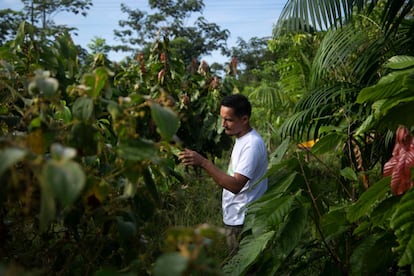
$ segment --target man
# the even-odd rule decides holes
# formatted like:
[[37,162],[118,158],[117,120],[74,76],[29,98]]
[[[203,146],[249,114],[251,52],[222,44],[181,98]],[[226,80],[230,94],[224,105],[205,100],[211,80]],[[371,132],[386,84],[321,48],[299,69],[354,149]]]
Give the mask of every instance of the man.
[[204,169],[223,190],[222,199],[223,221],[228,231],[227,239],[230,249],[230,254],[234,254],[238,248],[238,237],[241,232],[244,223],[246,212],[246,205],[257,199],[264,194],[267,189],[267,178],[263,179],[259,184],[253,185],[267,172],[267,150],[264,141],[258,132],[250,126],[251,105],[247,98],[241,94],[234,94],[224,97],[221,102],[220,113],[222,121],[222,125],[227,135],[235,136],[235,140],[227,173],[223,172],[210,161],[198,153],[192,150],[186,149],[179,154],[179,158],[184,165],[188,165],[199,166]]

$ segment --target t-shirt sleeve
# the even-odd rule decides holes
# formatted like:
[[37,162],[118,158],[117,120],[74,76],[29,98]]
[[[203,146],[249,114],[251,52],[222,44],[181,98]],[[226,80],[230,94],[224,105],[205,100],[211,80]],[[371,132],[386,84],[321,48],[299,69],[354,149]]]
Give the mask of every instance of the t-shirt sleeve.
[[242,150],[239,161],[236,165],[234,172],[245,176],[250,179],[252,179],[254,175],[255,170],[258,163],[258,156],[260,152],[257,148],[257,144],[255,143],[249,143],[249,144],[245,146]]

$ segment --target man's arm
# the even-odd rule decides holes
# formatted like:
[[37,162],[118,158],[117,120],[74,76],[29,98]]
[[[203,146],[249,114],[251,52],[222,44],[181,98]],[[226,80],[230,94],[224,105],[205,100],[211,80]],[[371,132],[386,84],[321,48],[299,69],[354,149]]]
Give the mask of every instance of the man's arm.
[[186,166],[190,165],[202,167],[213,179],[218,185],[235,194],[239,193],[249,179],[247,177],[237,173],[234,174],[234,176],[231,176],[222,171],[209,160],[205,158],[196,152],[191,150],[185,149],[184,151],[180,152],[179,157],[182,163]]

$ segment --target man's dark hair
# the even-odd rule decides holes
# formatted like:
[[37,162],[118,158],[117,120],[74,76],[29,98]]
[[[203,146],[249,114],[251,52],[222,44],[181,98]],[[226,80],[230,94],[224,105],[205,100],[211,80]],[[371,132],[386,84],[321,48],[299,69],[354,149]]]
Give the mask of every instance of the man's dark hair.
[[236,116],[241,117],[245,115],[247,115],[250,119],[252,107],[250,103],[246,96],[245,96],[241,94],[231,94],[233,95],[228,95],[224,97],[221,101],[221,106],[223,106],[231,108],[234,110]]

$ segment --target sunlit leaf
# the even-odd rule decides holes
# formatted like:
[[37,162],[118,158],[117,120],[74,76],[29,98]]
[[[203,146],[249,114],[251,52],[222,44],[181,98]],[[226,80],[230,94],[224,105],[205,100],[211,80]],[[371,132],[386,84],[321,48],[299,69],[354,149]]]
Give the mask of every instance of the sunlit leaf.
[[385,66],[391,69],[397,70],[409,68],[407,67],[413,67],[414,65],[414,57],[410,56],[395,56],[391,58],[390,58],[386,64]]
[[108,79],[108,74],[105,68],[101,67],[100,67],[96,69],[95,73],[95,77],[93,85],[91,90],[88,91],[90,91],[89,95],[94,98],[98,97],[105,86]]
[[72,119],[72,113],[69,108],[70,107],[64,106],[63,106],[62,110],[60,110],[56,111],[54,115],[55,119],[60,120],[61,120],[65,123],[69,123]]

